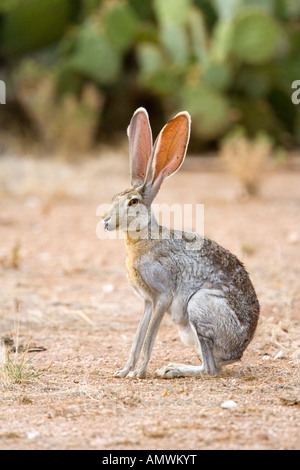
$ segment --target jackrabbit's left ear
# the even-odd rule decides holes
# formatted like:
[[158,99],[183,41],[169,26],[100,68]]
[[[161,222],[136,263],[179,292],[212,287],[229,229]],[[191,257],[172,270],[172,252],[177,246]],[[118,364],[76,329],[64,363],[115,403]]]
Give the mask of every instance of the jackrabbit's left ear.
[[129,141],[130,166],[131,184],[135,187],[140,186],[144,181],[148,164],[152,151],[152,134],[147,111],[142,107],[137,109],[133,115],[127,130]]
[[180,169],[184,161],[190,137],[191,122],[191,118],[188,112],[184,111],[176,115],[172,120],[167,123],[161,131],[154,145],[153,152],[151,159],[149,162],[145,181],[145,185],[150,189],[151,187],[151,198],[154,199],[163,181]]

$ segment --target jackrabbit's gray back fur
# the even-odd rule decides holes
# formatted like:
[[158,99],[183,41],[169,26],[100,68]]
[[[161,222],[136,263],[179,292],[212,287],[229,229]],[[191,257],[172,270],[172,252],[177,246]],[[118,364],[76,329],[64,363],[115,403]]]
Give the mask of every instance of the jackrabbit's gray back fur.
[[[144,299],[145,307],[133,344],[128,361],[123,369],[114,374],[119,377],[131,376],[145,378],[147,368],[155,338],[164,313],[168,312],[178,328],[181,338],[185,344],[193,346],[202,358],[202,366],[169,365],[158,371],[157,375],[166,378],[205,374],[216,375],[221,369],[221,365],[238,361],[254,335],[259,315],[259,304],[253,286],[243,265],[234,255],[213,241],[199,235],[169,230],[167,239],[163,236],[165,228],[158,225],[151,210],[151,204],[159,189],[162,182],[178,170],[184,160],[189,139],[190,127],[190,118],[187,112],[179,114],[164,127],[153,147],[150,127],[147,112],[141,107],[134,114],[128,130],[130,149],[132,187],[115,197],[110,211],[105,215],[104,222],[106,229],[123,228],[121,220],[135,217],[139,222],[139,231],[132,234],[126,224],[126,261],[128,278],[135,291]],[[147,215],[139,219],[137,215],[130,215],[130,207],[144,204],[147,208]],[[155,227],[159,237],[151,237],[151,228]],[[138,368],[134,369],[141,354],[141,359]],[[111,223],[114,215],[115,224]]]

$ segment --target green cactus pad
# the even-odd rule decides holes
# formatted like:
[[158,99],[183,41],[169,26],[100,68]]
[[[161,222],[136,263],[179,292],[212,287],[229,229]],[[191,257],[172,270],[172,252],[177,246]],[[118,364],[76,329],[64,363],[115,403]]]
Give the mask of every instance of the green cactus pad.
[[169,56],[174,63],[181,65],[187,65],[190,55],[188,39],[186,29],[181,26],[177,25],[164,25],[161,30],[160,37],[161,42],[167,52],[168,52]]
[[281,36],[281,29],[277,22],[270,16],[260,10],[252,9],[240,11],[242,12],[236,16],[233,24],[232,51],[233,55],[242,62],[250,64],[260,64],[265,63],[272,59],[275,55],[278,47]]
[[133,42],[138,28],[138,18],[135,13],[129,5],[123,4],[117,4],[109,9],[104,19],[104,23],[106,28],[106,34],[111,42],[118,50],[123,51],[127,49]]
[[191,0],[154,0],[154,9],[158,19],[160,23],[165,24],[172,24],[181,25],[186,23],[188,19],[189,12],[191,5]]
[[194,132],[203,140],[210,140],[222,134],[227,127],[229,122],[229,105],[225,96],[202,83],[190,84],[183,87],[180,94],[182,103],[192,116]]
[[47,46],[58,40],[63,34],[70,19],[72,11],[72,6],[69,0],[27,0],[25,1],[16,3],[3,17],[2,24],[0,50],[2,54],[7,55],[20,54]]
[[77,40],[77,43],[74,54],[70,60],[70,64],[73,69],[92,79],[101,84],[108,84],[112,83],[117,79],[121,66],[121,57],[116,48],[112,46],[107,37],[102,33],[98,32],[93,25],[88,24],[80,30]]

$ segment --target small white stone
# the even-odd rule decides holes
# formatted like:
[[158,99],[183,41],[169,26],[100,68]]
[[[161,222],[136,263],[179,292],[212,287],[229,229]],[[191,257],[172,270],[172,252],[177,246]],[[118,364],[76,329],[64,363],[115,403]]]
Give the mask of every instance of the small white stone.
[[228,409],[232,409],[238,406],[236,402],[232,400],[229,400],[224,402],[221,405],[222,408]]
[[31,440],[36,438],[40,436],[40,433],[38,432],[28,432],[27,434],[27,438]]
[[25,201],[26,206],[35,209],[33,208],[38,208],[40,207],[42,202],[41,201],[38,197],[34,196],[28,196]]
[[299,236],[298,232],[290,232],[287,239],[289,244],[295,244],[299,242]]
[[281,349],[274,357],[274,359],[281,359],[286,357],[283,351]]
[[113,292],[115,288],[114,285],[110,284],[108,284],[104,286],[103,289],[104,291],[108,293]]
[[265,355],[261,358],[264,360],[269,360],[272,358],[268,355]]

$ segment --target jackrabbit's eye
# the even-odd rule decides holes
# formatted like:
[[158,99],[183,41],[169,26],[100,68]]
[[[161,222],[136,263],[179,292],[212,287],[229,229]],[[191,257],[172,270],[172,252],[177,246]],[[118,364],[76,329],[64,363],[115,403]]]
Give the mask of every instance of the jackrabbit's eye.
[[128,206],[133,206],[138,204],[139,200],[140,199],[134,198],[129,201]]

